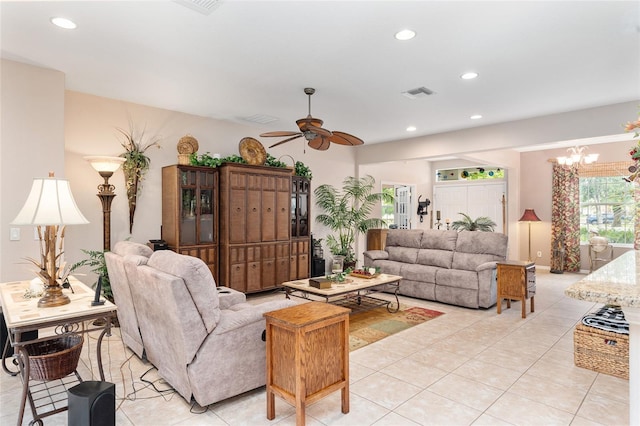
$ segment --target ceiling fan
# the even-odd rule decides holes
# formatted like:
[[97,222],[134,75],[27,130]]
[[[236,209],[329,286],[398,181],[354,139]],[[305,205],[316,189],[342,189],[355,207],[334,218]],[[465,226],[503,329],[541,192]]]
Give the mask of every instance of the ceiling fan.
[[311,116],[311,97],[315,92],[315,88],[305,88],[304,91],[309,97],[309,112],[307,117],[295,121],[299,128],[299,132],[291,131],[278,131],[268,132],[260,134],[261,137],[289,137],[270,146],[271,148],[293,140],[303,136],[307,141],[309,147],[319,150],[327,150],[331,142],[342,145],[353,146],[364,144],[364,141],[357,137],[343,132],[335,131],[330,131],[321,127],[323,124],[323,120]]

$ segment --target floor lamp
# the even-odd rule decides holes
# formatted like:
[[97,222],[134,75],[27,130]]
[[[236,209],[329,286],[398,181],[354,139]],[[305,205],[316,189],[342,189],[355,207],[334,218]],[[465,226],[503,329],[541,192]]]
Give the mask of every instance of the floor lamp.
[[97,156],[84,157],[100,175],[104,178],[104,183],[98,185],[98,191],[97,195],[102,204],[103,214],[103,241],[104,251],[110,251],[110,226],[111,204],[115,195],[115,186],[109,183],[109,178],[118,170],[125,159],[121,157]]
[[535,213],[534,209],[525,209],[524,213],[518,222],[528,222],[528,262],[532,262],[531,253],[531,222],[536,222],[541,220]]

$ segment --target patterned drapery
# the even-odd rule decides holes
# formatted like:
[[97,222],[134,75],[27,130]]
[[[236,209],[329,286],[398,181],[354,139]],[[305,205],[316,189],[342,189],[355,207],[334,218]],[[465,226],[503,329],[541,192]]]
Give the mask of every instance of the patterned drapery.
[[634,195],[635,207],[634,240],[634,250],[640,250],[640,186],[637,181],[634,184]]
[[562,166],[558,164],[553,164],[552,195],[552,212],[551,231],[552,255],[550,267],[552,271],[566,271],[575,272],[580,270],[580,218],[579,175],[577,166]]

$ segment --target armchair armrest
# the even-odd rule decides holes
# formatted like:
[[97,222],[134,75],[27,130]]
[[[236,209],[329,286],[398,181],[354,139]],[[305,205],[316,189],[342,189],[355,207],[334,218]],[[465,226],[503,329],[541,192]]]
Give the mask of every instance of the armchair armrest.
[[490,261],[481,264],[477,266],[476,271],[476,272],[480,272],[486,270],[492,270],[497,269],[497,262],[495,261]]
[[216,327],[211,334],[217,335],[227,333],[238,329],[250,324],[264,320],[263,314],[272,311],[295,305],[295,301],[287,300],[266,302],[258,305],[250,305],[243,309],[235,311],[231,310],[225,310],[221,312],[221,317]]
[[379,260],[384,260],[388,259],[389,255],[390,254],[386,251],[382,250],[368,250],[370,251],[365,251],[363,254],[364,257],[367,258],[372,261]]

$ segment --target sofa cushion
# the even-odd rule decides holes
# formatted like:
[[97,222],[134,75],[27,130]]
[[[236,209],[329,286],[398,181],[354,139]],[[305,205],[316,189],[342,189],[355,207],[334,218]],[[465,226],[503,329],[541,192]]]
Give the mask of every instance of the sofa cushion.
[[385,250],[389,253],[388,260],[395,261],[405,263],[412,264],[416,263],[419,249],[415,248],[405,247],[387,246]]
[[446,286],[454,288],[461,288],[478,290],[479,286],[478,279],[478,275],[476,272],[463,270],[451,269],[438,269],[435,282],[437,286]]
[[390,229],[387,234],[386,243],[385,249],[392,247],[400,247],[413,248],[417,249],[421,247],[420,246],[423,234],[423,230],[396,230]]
[[450,269],[452,265],[454,252],[453,251],[432,249],[419,249],[417,259],[417,264],[433,266]]
[[456,250],[456,244],[458,236],[458,232],[451,230],[445,230],[445,231],[430,229],[428,229],[423,232],[420,248],[427,249],[436,249],[452,251]]
[[424,265],[416,264],[408,264],[401,268],[401,275],[404,279],[426,283],[436,283],[436,272],[438,268],[433,266]]
[[394,275],[401,275],[401,268],[406,265],[401,262],[392,261],[390,260],[378,260],[373,263],[374,267],[378,267],[381,269],[382,273]]
[[459,233],[453,258],[452,268],[457,269],[471,271],[475,271],[478,266],[486,262],[504,260],[506,256],[508,237],[503,234],[491,232],[467,231],[463,231]]
[[149,260],[148,265],[159,270],[178,277],[182,278],[201,316],[206,329],[209,333],[215,328],[220,318],[219,300],[215,283],[211,272],[207,266],[201,259],[191,256],[178,254],[169,250],[161,250],[153,253]]
[[113,246],[112,252],[121,256],[132,255],[138,255],[143,256],[149,258],[153,254],[153,250],[146,245],[130,241],[119,241]]

